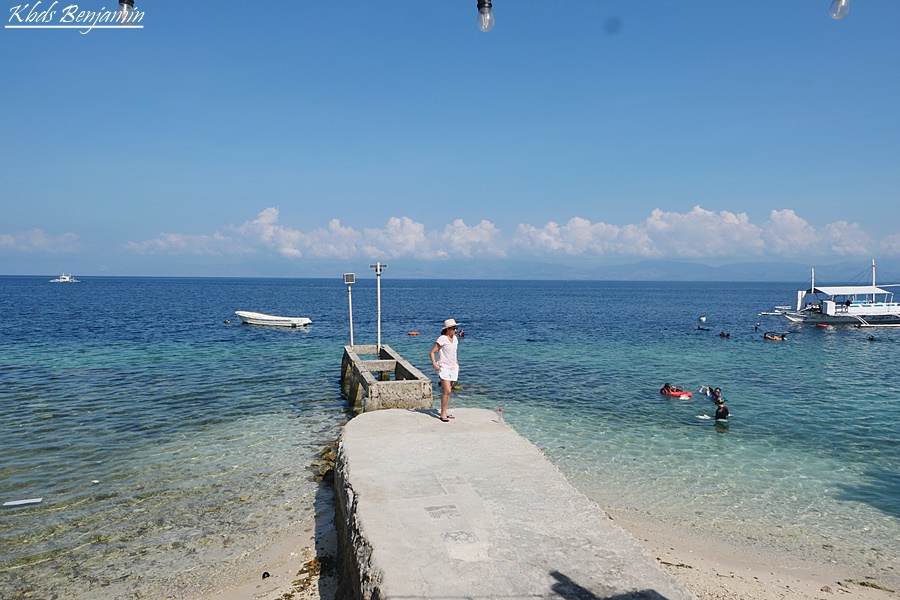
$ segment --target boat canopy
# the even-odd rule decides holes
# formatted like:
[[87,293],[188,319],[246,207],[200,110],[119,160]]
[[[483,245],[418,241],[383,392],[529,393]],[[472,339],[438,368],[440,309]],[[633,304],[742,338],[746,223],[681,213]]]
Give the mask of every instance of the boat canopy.
[[822,293],[831,296],[869,295],[878,294],[890,294],[893,292],[874,286],[837,286],[817,287],[813,289],[814,293]]

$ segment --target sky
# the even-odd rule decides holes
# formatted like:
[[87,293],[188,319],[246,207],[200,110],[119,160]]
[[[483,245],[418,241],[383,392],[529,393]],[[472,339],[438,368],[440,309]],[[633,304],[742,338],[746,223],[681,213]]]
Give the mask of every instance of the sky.
[[593,276],[605,267],[657,262],[714,265],[761,263],[804,265],[854,263],[864,270],[872,259],[900,262],[900,1],[852,0],[849,15],[840,21],[828,17],[829,0],[728,2],[717,0],[494,0],[496,28],[488,34],[476,30],[476,0],[362,0],[237,3],[136,2],[142,27],[14,29],[32,13],[50,10],[38,24],[61,25],[79,12],[115,9],[107,0],[80,2],[0,0],[5,6],[0,48],[0,275],[75,275],[336,277],[384,261],[394,276],[465,277]]

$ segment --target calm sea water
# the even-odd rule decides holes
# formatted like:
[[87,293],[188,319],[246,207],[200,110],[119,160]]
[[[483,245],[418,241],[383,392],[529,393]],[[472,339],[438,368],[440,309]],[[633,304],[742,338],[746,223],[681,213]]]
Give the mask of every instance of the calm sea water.
[[[575,485],[604,507],[648,512],[664,523],[705,529],[730,541],[850,566],[892,588],[900,587],[900,377],[897,367],[900,331],[871,331],[794,326],[756,313],[791,302],[796,286],[782,284],[456,281],[408,281],[382,280],[382,340],[430,375],[428,352],[445,317],[455,317],[467,332],[460,348],[462,390],[454,394],[453,405],[503,409],[508,422],[545,451]],[[42,497],[42,504],[0,509],[0,598],[153,598],[189,595],[188,582],[200,589],[241,555],[265,544],[290,524],[309,515],[319,488],[307,467],[350,417],[338,385],[342,346],[348,342],[347,289],[340,280],[135,278],[83,278],[79,284],[50,284],[47,277],[0,277],[0,501]],[[701,384],[721,385],[733,416],[726,425],[709,419],[714,407],[700,396],[690,401],[663,398],[657,391],[665,380],[696,392]],[[375,343],[376,285],[370,278],[353,285],[355,342]],[[311,317],[308,329],[286,330],[241,325],[234,309]],[[791,330],[786,342],[763,341],[765,330]],[[711,331],[697,330],[701,314]]]

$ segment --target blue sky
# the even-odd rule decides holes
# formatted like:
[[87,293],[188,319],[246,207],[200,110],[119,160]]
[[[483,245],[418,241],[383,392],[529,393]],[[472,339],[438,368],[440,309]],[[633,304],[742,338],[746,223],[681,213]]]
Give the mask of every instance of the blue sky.
[[[489,264],[493,276],[526,277],[534,264],[586,269],[651,260],[688,261],[712,265],[745,262],[837,263],[900,259],[900,1],[852,0],[850,14],[840,22],[830,19],[826,1],[495,0],[496,29],[487,35],[475,29],[476,0],[295,2],[277,4],[138,2],[143,29],[8,29],[0,30],[0,196],[0,274],[225,275],[329,276],[347,271],[364,272],[376,260],[392,263],[392,275],[477,276]],[[15,24],[13,9],[24,1],[5,0],[4,25]],[[78,8],[95,11],[116,6],[93,1]]]

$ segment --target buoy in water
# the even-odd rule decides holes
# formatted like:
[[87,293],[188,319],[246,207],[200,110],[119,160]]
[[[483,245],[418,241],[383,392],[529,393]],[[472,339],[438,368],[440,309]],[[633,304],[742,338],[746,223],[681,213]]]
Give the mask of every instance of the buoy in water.
[[704,323],[707,321],[707,317],[705,316],[700,316],[699,319],[700,322]]

